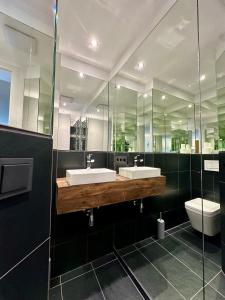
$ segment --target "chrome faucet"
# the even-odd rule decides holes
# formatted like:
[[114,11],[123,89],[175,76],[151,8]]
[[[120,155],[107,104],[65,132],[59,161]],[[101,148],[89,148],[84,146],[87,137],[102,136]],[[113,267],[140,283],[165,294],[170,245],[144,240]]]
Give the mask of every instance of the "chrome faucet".
[[139,162],[143,162],[143,159],[140,158],[140,155],[136,155],[134,158],[134,167],[137,167],[137,163]]
[[94,164],[95,160],[91,157],[94,156],[92,154],[88,154],[87,157],[86,163],[87,165],[87,169],[90,169],[93,162]]

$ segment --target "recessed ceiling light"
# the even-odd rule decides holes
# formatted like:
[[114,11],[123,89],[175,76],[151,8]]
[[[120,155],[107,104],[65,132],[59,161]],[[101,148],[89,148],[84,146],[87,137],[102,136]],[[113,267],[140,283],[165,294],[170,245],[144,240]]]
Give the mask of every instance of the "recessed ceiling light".
[[142,61],[138,62],[138,63],[136,67],[136,69],[140,71],[144,69],[144,63],[145,62]]
[[64,101],[63,106],[66,106],[66,102],[65,103]]
[[164,95],[162,95],[161,99],[164,100],[166,99],[166,96]]
[[89,48],[93,50],[97,50],[97,49],[99,46],[99,41],[94,37],[92,37],[89,42]]
[[179,120],[179,123],[182,123],[182,120]]
[[148,94],[146,93],[142,96],[145,98],[147,98]]
[[200,81],[201,81],[205,80],[206,76],[204,73],[202,76],[201,74]]
[[80,78],[84,78],[84,76],[83,72],[80,72],[79,74]]
[[188,108],[192,108],[192,104],[190,104],[189,103]]
[[100,109],[98,107],[97,112],[100,112]]
[[118,83],[116,86],[117,89],[120,89],[121,87]]

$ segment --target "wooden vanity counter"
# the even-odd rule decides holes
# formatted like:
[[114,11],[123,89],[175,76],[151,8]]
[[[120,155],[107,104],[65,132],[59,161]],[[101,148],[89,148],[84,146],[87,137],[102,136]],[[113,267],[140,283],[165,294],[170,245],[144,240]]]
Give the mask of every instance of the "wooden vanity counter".
[[57,214],[62,214],[94,208],[118,203],[122,202],[135,200],[158,195],[163,194],[165,190],[166,180],[165,176],[161,176],[157,177],[140,179],[130,179],[116,174],[116,181],[103,183],[99,183],[76,185],[71,186],[67,183],[66,178],[57,178],[57,197],[56,202]]

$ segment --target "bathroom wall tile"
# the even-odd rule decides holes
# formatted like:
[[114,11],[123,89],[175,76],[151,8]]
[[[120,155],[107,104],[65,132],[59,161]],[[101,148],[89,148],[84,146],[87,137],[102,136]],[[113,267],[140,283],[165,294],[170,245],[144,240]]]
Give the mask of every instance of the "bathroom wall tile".
[[0,240],[1,256],[5,258],[0,261],[0,277],[50,236],[50,221],[51,195],[51,172],[52,150],[52,138],[34,135],[27,135],[16,130],[4,130],[0,129],[0,147],[1,157],[9,157],[13,158],[25,157],[34,159],[33,174],[32,191],[28,193],[17,196],[11,197],[1,201],[0,206]]
[[192,154],[191,157],[191,171],[200,171],[201,169],[201,155],[199,154]]
[[178,181],[179,173],[177,172],[172,172],[168,173],[165,173],[166,179],[166,185],[168,189],[177,190],[178,190]]
[[200,172],[192,171],[191,174],[191,179],[192,189],[199,190],[201,190],[201,174]]
[[220,152],[219,155],[219,179],[221,182],[225,182],[225,152]]
[[52,288],[50,289],[49,294],[49,300],[62,300],[61,295],[61,288],[62,287],[58,286],[54,288]]
[[191,155],[189,154],[178,154],[179,156],[179,171],[189,171],[190,173],[190,169],[191,165],[190,166],[191,160]]
[[154,167],[159,168],[161,168],[161,172],[166,172],[166,155],[163,153],[154,153]]
[[225,274],[225,245],[224,240],[221,244],[222,255],[221,260],[222,266],[222,270]]
[[49,241],[47,241],[39,248],[16,267],[8,273],[5,277],[0,280],[0,299],[9,300],[30,300],[34,300],[47,299],[48,291],[48,265]]
[[95,160],[93,164],[92,162],[92,168],[106,168],[107,166],[107,152],[95,151],[88,151],[86,152],[85,153],[85,168],[86,166],[86,158],[88,154],[93,154],[93,157],[91,157]]
[[202,182],[203,190],[213,191],[214,189],[214,172],[207,171],[203,171],[202,174]]
[[167,153],[169,154],[164,154],[165,156],[165,165],[167,174],[169,172],[178,172],[179,166],[179,155],[174,153],[175,154],[171,153],[172,154]]
[[85,235],[77,235],[74,239],[64,243],[59,244],[54,247],[54,256],[52,259],[52,277],[55,277],[59,275],[86,263],[87,261],[87,236]]
[[106,166],[110,169],[114,170],[115,166],[114,165],[114,156],[115,156],[114,152],[108,152],[107,155],[107,160],[108,166]]
[[88,234],[87,241],[87,255],[88,261],[92,261],[113,251],[113,229],[110,225],[108,228],[103,228],[100,230],[94,230],[94,232],[90,234]]
[[57,177],[65,177],[67,168],[68,169],[76,169],[85,168],[85,152],[67,151],[58,151],[58,168]]
[[153,167],[154,165],[154,154],[152,153],[145,153],[144,157],[145,155],[145,166],[148,166]]

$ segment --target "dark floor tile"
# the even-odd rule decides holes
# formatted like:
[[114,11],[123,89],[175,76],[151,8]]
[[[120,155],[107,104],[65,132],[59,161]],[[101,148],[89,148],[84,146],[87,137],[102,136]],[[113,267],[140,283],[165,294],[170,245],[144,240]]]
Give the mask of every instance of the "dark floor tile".
[[170,229],[165,232],[169,234],[170,234],[174,233],[179,230],[181,230],[180,226],[179,225],[172,228],[170,228]]
[[[189,299],[201,288],[202,284],[202,280],[192,272],[188,268],[178,261],[170,254],[156,243],[154,243],[139,250],[160,272],[175,286],[175,287],[183,296]],[[180,279],[182,275],[182,280]]]
[[195,300],[204,300],[202,299],[207,300],[224,300],[224,297],[223,297],[212,288],[210,286],[206,286],[204,289],[204,291],[202,290],[192,299]]
[[213,281],[209,284],[213,287],[219,292],[225,296],[225,276],[222,272],[222,270],[213,280]]
[[191,225],[190,221],[188,221],[184,223],[179,225],[180,228],[186,228],[190,226],[191,226]]
[[[176,237],[201,254],[202,252],[202,234],[192,229],[192,227],[190,227],[183,230],[179,231],[174,234],[175,238]],[[221,249],[219,246],[209,242],[209,241],[205,239],[205,257],[211,260],[220,266],[221,264]]]
[[61,277],[61,279],[62,283],[69,280],[81,275],[87,272],[92,270],[92,267],[90,263],[83,265],[75,269],[63,274]]
[[118,261],[115,261],[96,269],[96,274],[106,299],[109,300],[126,300],[124,299],[131,300],[136,300],[143,299],[131,280],[127,275],[124,270],[121,266]]
[[148,238],[143,240],[136,243],[135,246],[138,248],[148,245],[150,243],[154,242],[154,239],[151,237]]
[[62,285],[63,299],[64,300],[73,300],[71,299],[82,300],[86,299],[93,300],[103,300],[104,298],[101,291],[94,273],[93,271],[85,274],[66,283]]
[[144,288],[148,293],[152,299],[157,300],[166,300],[164,299],[173,300],[179,300],[183,298],[165,278],[140,254],[140,252],[136,251],[124,257],[126,263],[132,271]]
[[62,300],[61,295],[61,288],[60,286],[56,286],[58,287],[51,288],[49,292],[49,300]]
[[52,278],[50,281],[50,288],[52,288],[60,284],[60,277],[58,276],[59,277]]
[[[202,255],[185,246],[182,242],[180,242],[171,236],[170,236],[168,237],[167,237],[163,240],[158,241],[158,243],[162,246],[188,267],[202,278],[203,278],[203,268]],[[219,272],[220,268],[211,262],[207,259],[205,259],[205,279],[207,282],[209,281]]]
[[110,253],[106,255],[105,255],[102,257],[97,259],[92,262],[94,268],[98,268],[98,267],[107,263],[111,262],[111,261],[116,259],[116,255],[115,257],[114,253]]
[[127,254],[136,250],[135,246],[133,245],[131,245],[120,249],[118,249],[118,253],[122,256]]

